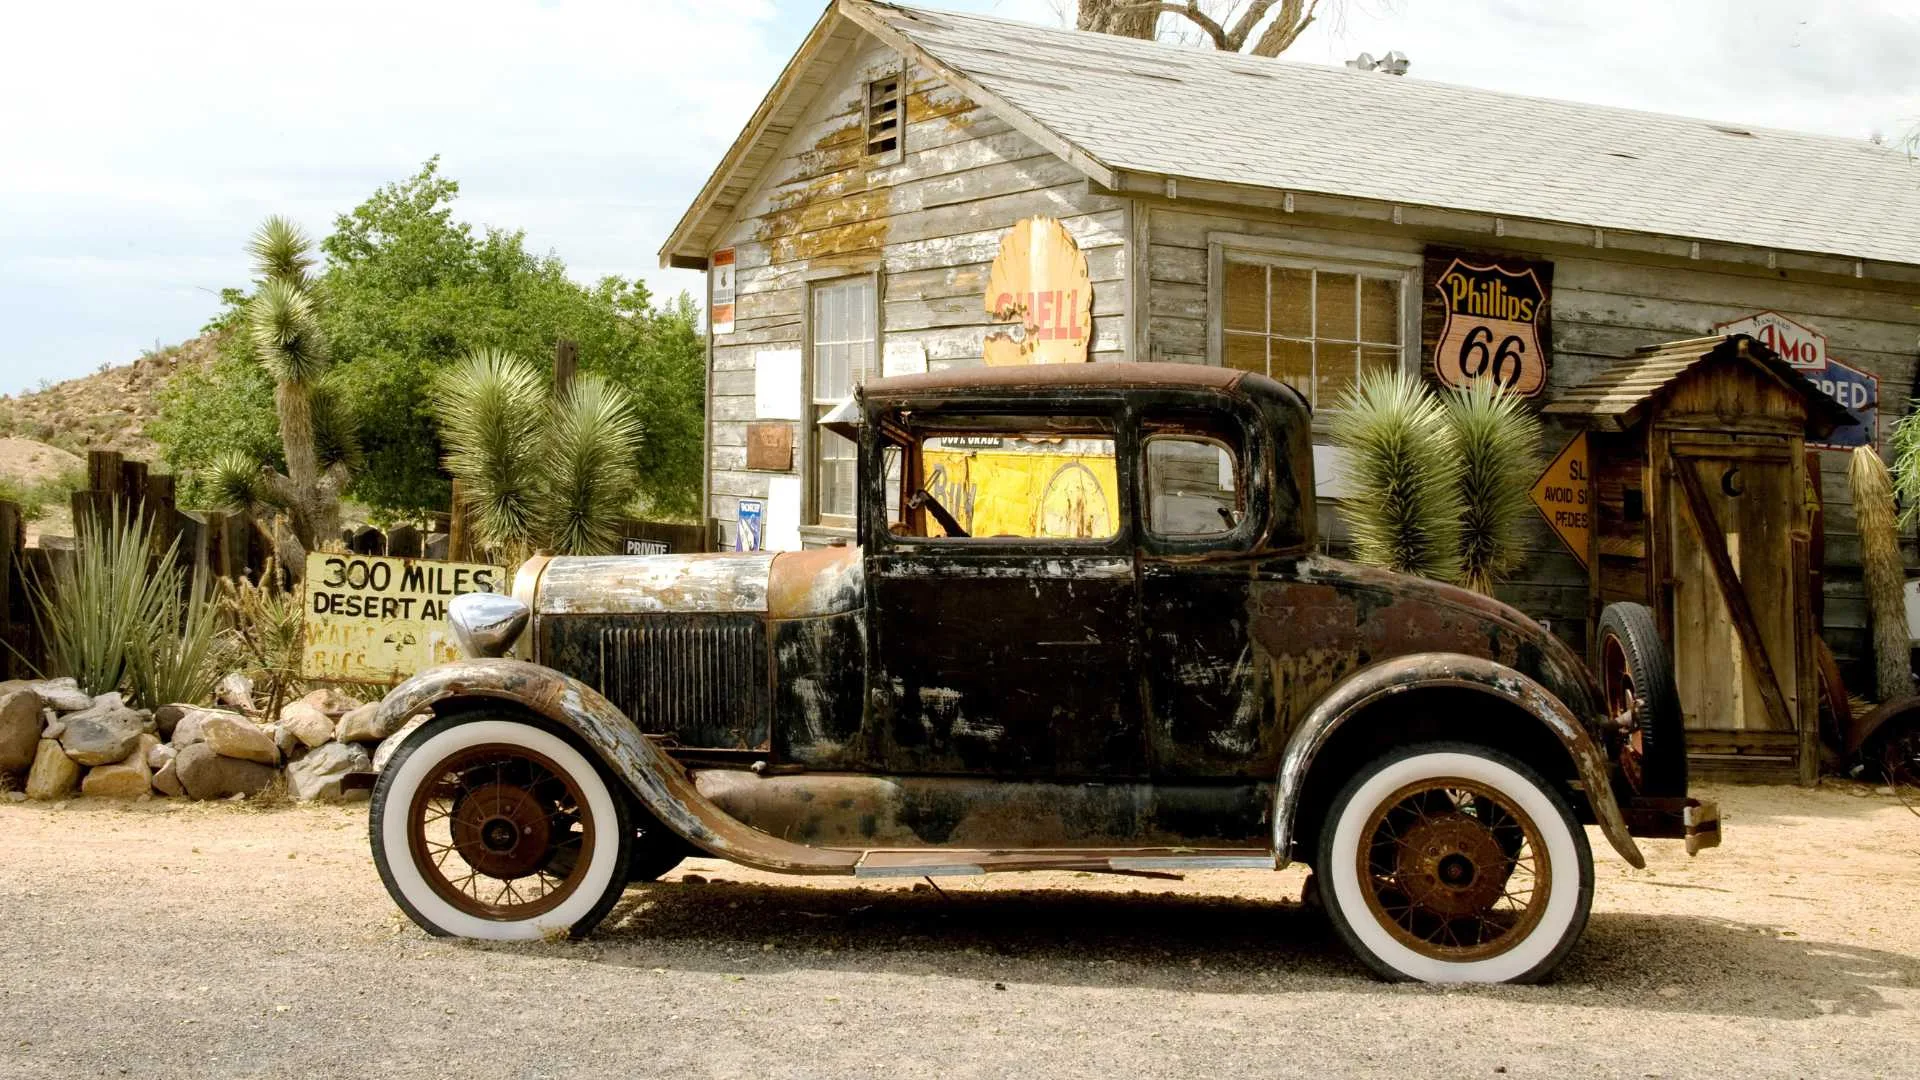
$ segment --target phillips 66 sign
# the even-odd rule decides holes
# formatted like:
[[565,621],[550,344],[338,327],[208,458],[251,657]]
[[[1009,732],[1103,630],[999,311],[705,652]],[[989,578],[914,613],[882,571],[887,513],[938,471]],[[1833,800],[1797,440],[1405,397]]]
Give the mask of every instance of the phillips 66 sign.
[[1432,374],[1444,387],[1465,388],[1486,380],[1514,394],[1533,398],[1546,388],[1551,336],[1548,318],[1552,264],[1513,256],[1459,252],[1430,248],[1425,256],[1428,294],[1423,320],[1432,349]]

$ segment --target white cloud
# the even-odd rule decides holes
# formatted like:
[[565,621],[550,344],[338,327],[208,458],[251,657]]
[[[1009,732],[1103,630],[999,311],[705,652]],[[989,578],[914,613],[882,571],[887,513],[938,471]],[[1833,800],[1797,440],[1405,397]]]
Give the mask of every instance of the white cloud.
[[[223,0],[184,5],[72,0],[8,8],[9,56],[0,76],[0,393],[126,361],[154,342],[190,336],[212,311],[216,289],[245,280],[244,236],[265,213],[288,213],[317,233],[382,183],[408,175],[433,152],[462,187],[461,216],[479,223],[524,228],[534,249],[557,251],[583,280],[609,273],[646,277],[660,292],[699,287],[697,275],[655,269],[657,247],[824,6],[823,0],[469,0],[462,2],[339,0],[297,7]],[[1848,135],[1897,134],[1920,118],[1911,58],[1920,54],[1920,21],[1906,0],[1868,0],[1819,6],[1785,0],[1589,0],[1554,4],[1515,0],[1352,0],[1343,20],[1324,19],[1288,56],[1318,63],[1397,48],[1412,56],[1414,76],[1512,91]],[[1058,26],[1063,0],[938,0],[950,6]]]

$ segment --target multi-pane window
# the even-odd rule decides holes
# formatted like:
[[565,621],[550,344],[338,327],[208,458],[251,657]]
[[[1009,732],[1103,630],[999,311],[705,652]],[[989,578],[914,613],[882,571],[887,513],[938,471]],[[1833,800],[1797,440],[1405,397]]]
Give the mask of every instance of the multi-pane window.
[[1402,306],[1406,275],[1398,270],[1331,266],[1226,252],[1222,262],[1221,361],[1225,366],[1264,373],[1294,386],[1318,412],[1337,407],[1340,400],[1361,373],[1398,367],[1404,360],[1406,344]]
[[813,286],[810,325],[811,398],[813,422],[813,471],[816,513],[820,518],[851,517],[857,508],[856,449],[855,443],[819,425],[819,421],[873,372],[876,347],[875,289],[871,277]]

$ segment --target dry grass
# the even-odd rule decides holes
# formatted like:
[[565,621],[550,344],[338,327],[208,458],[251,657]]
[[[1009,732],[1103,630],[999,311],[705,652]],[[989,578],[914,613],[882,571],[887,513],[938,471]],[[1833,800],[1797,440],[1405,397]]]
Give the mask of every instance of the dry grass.
[[0,397],[0,436],[34,440],[78,456],[90,449],[116,450],[133,459],[152,462],[160,456],[158,446],[145,435],[146,424],[158,414],[158,393],[172,374],[186,367],[210,365],[218,355],[218,343],[214,335],[204,335],[178,345],[152,350],[128,365],[104,366],[96,372],[16,396]]

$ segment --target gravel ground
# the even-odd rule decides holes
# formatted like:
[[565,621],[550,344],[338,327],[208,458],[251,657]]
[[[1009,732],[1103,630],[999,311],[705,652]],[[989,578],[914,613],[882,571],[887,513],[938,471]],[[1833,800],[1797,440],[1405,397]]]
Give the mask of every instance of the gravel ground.
[[690,862],[660,884],[635,888],[589,942],[494,946],[430,939],[387,900],[370,861],[363,808],[0,803],[0,1076],[946,1076],[1331,1075],[1613,1077],[1913,1076],[1920,1052],[1920,818],[1866,788],[1714,788],[1726,814],[1727,846],[1689,861],[1675,842],[1649,842],[1651,869],[1628,870],[1594,833],[1599,895],[1585,939],[1549,986],[1445,989],[1375,983],[1297,902],[1302,874],[1217,873],[1174,882],[1050,873],[871,887],[773,877],[710,861]]

